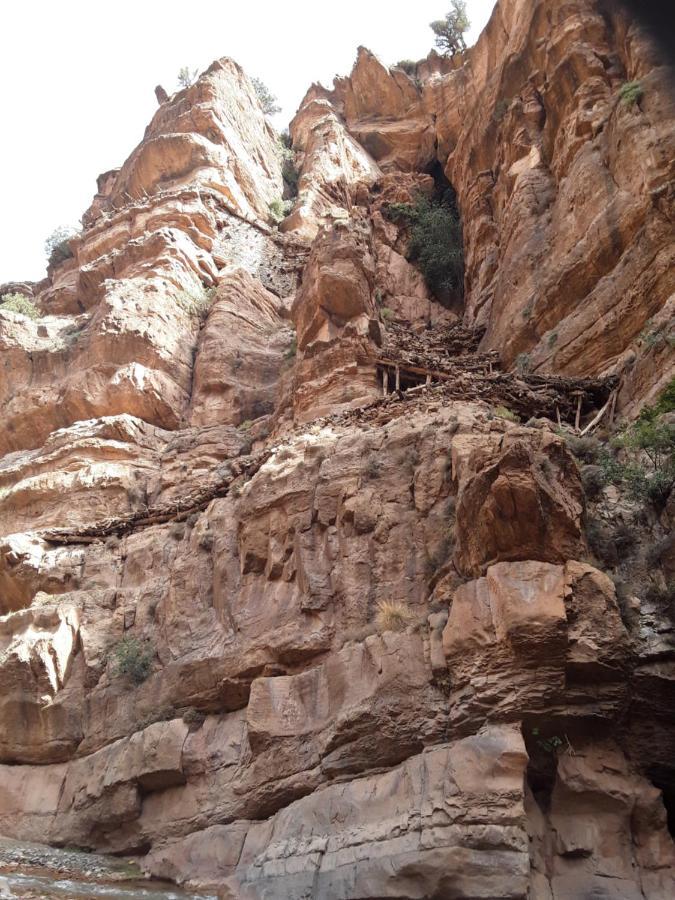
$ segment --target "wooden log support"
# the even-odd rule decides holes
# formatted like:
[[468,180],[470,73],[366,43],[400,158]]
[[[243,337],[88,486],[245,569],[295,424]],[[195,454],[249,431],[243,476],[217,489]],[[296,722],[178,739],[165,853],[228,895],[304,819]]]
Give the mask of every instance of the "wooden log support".
[[431,384],[431,374],[427,373],[426,378],[426,383],[425,381],[426,386],[432,385]]
[[604,414],[608,408],[610,404],[610,400],[608,400],[598,413],[588,425],[580,432],[580,436],[583,436],[592,430],[601,420]]
[[400,391],[400,366],[397,365],[395,371],[395,388],[397,392]]
[[611,403],[609,412],[608,423],[610,426],[613,424],[616,405],[618,397],[619,390],[621,385],[619,384],[612,393],[611,398]]
[[583,396],[581,392],[578,392],[577,406],[576,410],[575,421],[575,430],[579,432],[580,425],[582,404]]
[[383,366],[382,373],[382,396],[386,398],[388,391],[388,374],[387,369]]

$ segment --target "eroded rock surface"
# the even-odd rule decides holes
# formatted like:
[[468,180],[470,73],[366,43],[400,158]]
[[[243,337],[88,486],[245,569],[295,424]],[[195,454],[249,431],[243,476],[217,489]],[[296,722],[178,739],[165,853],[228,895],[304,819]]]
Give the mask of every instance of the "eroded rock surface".
[[[672,380],[670,185],[672,122],[664,68],[638,28],[613,8],[588,0],[501,0],[477,45],[451,61],[433,53],[409,75],[360,48],[352,75],[309,90],[290,128],[299,189],[291,213],[275,228],[268,207],[283,194],[283,152],[246,76],[232,60],[218,60],[190,87],[162,100],[142,142],[121,168],[101,175],[82,229],[40,283],[3,286],[33,299],[37,319],[0,308],[2,430],[0,446],[0,833],[9,837],[139,856],[145,872],[236,898],[474,898],[556,900],[585,896],[664,900],[674,895],[675,739],[673,617],[636,576],[630,595],[602,570],[591,513],[622,523],[626,499],[607,487],[591,509],[588,481],[563,438],[605,409],[630,417]],[[452,184],[457,193],[464,234],[465,292],[439,301],[410,254],[410,231],[388,207],[438,195]],[[667,539],[675,515],[672,499],[639,522],[663,582],[674,566]],[[642,97],[630,106],[617,93],[627,80],[640,80]],[[571,382],[557,375],[614,376]]]

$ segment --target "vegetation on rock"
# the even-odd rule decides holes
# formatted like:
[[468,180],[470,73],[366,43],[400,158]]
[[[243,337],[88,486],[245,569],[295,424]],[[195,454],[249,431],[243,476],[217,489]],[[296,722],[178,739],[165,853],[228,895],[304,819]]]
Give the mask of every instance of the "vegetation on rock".
[[464,261],[463,256],[462,227],[454,193],[447,189],[441,199],[430,199],[421,195],[412,203],[392,203],[386,207],[385,212],[391,220],[408,225],[410,230],[409,260],[417,264],[431,290],[439,300],[447,299],[453,293],[461,295],[463,290]]
[[629,106],[631,106],[639,102],[643,95],[643,89],[640,81],[631,81],[623,84],[619,90],[619,96],[622,102]]
[[185,65],[179,71],[177,78],[178,83],[181,89],[189,88],[197,79],[199,74],[199,69],[191,69]]
[[467,14],[465,0],[452,0],[451,9],[443,19],[433,21],[430,26],[435,36],[436,47],[445,55],[452,56],[466,49],[466,45],[464,37],[470,26],[470,21]]
[[258,99],[265,115],[273,115],[281,111],[281,107],[277,104],[277,98],[269,89],[261,79],[252,77],[251,81]]
[[405,603],[398,601],[382,601],[378,603],[378,611],[376,617],[376,623],[380,632],[393,631],[403,631],[410,625],[413,620],[413,616],[410,610]]
[[412,76],[416,74],[417,64],[414,60],[408,59],[404,59],[398,61],[394,66],[401,69],[407,74]]
[[29,298],[19,293],[10,293],[3,295],[0,299],[0,309],[18,313],[33,319],[39,318],[40,314],[34,302]]
[[289,214],[293,206],[293,200],[283,200],[279,198],[270,202],[269,207],[270,216],[274,222],[278,224],[280,222]]
[[117,674],[128,678],[135,684],[139,684],[146,680],[150,673],[154,654],[150,646],[142,643],[135,637],[123,637],[115,646],[113,650],[115,663],[115,670]]
[[69,226],[62,225],[57,227],[47,238],[44,245],[48,260],[50,265],[56,265],[60,262],[72,257],[73,253],[68,242],[77,234],[77,230]]

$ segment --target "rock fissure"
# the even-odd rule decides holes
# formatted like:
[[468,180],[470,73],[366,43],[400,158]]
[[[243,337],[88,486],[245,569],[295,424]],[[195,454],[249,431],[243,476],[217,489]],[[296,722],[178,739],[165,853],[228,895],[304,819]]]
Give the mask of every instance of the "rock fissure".
[[[0,442],[0,835],[138,856],[144,872],[235,898],[475,897],[543,900],[587,896],[664,900],[675,892],[672,801],[674,787],[672,491],[654,499],[639,493],[644,457],[625,443],[632,422],[672,428],[672,408],[665,405],[673,375],[673,243],[669,225],[674,116],[665,66],[628,14],[593,0],[500,0],[477,44],[451,60],[432,52],[409,76],[360,47],[351,75],[309,90],[289,128],[299,184],[290,213],[273,228],[269,206],[287,193],[282,156],[247,75],[231,59],[218,60],[187,89],[164,96],[141,142],[121,168],[101,175],[81,232],[40,284],[12,283],[37,309],[36,320],[0,305],[1,399],[5,413]],[[442,226],[412,252],[411,210],[431,216],[451,184],[461,218],[464,290],[438,282],[458,239]],[[640,82],[641,97],[629,103],[621,92],[627,77]]]

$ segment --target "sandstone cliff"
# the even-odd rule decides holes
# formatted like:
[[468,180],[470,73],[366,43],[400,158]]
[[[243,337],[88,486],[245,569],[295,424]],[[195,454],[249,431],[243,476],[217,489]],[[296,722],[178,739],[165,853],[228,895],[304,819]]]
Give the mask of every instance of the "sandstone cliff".
[[[616,427],[656,400],[673,378],[672,170],[675,144],[669,74],[635,24],[599,0],[501,0],[478,43],[459,59],[423,59],[411,75],[360,49],[351,76],[310,89],[290,127],[299,188],[290,213],[277,228],[269,207],[285,193],[284,152],[246,76],[232,60],[217,60],[193,85],[162,102],[142,141],[120,169],[103,175],[79,234],[40,284],[10,286],[36,304],[36,319],[0,307],[2,428],[0,434],[0,835],[139,856],[147,873],[247,898],[670,898],[675,892],[675,678],[672,609],[663,601],[675,575],[672,535],[675,495],[649,506],[614,485],[596,486],[569,447],[585,426]],[[464,291],[441,303],[411,256],[409,230],[388,211],[452,188],[462,216]],[[621,85],[639,81],[640,98],[624,103]]]

